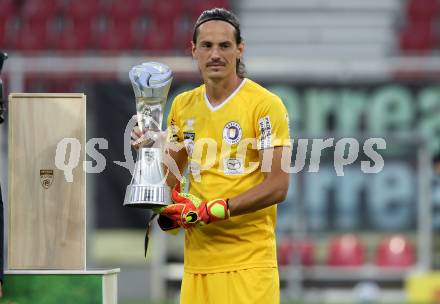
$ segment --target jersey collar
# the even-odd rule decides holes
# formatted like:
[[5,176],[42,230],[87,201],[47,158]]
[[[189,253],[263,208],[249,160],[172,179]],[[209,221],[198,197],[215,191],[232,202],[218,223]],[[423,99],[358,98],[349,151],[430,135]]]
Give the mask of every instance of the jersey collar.
[[215,106],[212,106],[212,105],[209,101],[208,97],[206,93],[206,89],[205,87],[204,94],[204,99],[207,106],[211,111],[212,112],[214,112],[220,109],[221,108],[231,100],[238,92],[247,80],[248,79],[244,78],[236,89],[221,103]]

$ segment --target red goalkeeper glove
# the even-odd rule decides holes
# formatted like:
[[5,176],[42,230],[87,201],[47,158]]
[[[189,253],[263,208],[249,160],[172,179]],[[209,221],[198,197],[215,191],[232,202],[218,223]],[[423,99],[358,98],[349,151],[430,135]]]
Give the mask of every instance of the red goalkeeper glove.
[[160,214],[169,218],[180,226],[186,228],[192,227],[197,224],[203,225],[218,221],[224,220],[230,217],[228,204],[228,200],[221,199],[217,199],[206,202],[191,194],[187,193],[181,193],[180,190],[181,187],[179,182],[172,191],[171,198],[174,203],[160,209]]
[[173,235],[175,235],[179,232],[180,226],[176,222],[169,218],[161,214],[160,214],[157,221],[159,226],[161,229],[162,230]]

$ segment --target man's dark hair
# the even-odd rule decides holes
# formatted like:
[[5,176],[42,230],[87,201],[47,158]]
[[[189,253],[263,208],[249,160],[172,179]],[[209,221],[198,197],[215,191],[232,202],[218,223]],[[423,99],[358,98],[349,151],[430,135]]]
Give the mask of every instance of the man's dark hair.
[[[243,40],[241,36],[240,25],[238,18],[231,12],[223,8],[214,8],[212,9],[203,11],[197,20],[194,27],[192,40],[195,46],[196,45],[197,37],[199,32],[199,28],[203,23],[214,20],[224,21],[232,25],[235,29],[234,33],[236,44],[240,44]],[[236,73],[240,78],[244,78],[246,73],[245,66],[238,57],[236,67]]]

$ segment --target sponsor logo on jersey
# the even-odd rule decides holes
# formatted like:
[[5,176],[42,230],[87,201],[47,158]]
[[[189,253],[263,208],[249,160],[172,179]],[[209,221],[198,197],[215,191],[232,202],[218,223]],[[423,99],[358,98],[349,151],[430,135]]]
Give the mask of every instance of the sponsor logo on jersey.
[[239,142],[242,136],[242,131],[241,127],[238,122],[232,121],[226,124],[223,130],[223,140],[230,144],[235,144]]
[[225,175],[239,175],[244,173],[243,159],[241,158],[224,158],[223,161],[223,166]]
[[258,122],[259,123],[261,138],[260,136],[259,148],[262,149],[270,148],[272,143],[272,129],[271,122],[269,116],[265,116],[265,117],[260,118]]

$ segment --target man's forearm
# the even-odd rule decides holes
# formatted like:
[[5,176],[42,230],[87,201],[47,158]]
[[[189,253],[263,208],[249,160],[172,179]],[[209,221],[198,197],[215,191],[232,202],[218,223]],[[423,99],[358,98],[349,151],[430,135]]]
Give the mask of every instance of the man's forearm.
[[256,211],[284,201],[287,194],[289,179],[288,174],[283,173],[283,175],[275,179],[267,178],[261,183],[245,192],[235,197],[229,199],[229,210],[231,216],[236,216]]
[[229,207],[230,215],[233,216],[239,215],[256,211],[284,201],[287,194],[289,183],[289,174],[283,171],[281,166],[283,151],[288,153],[290,159],[291,148],[280,146],[272,149],[262,150],[260,152],[260,163],[265,167],[268,163],[270,168],[269,172],[264,173],[264,181],[245,192],[235,197],[229,199]]
[[173,188],[180,180],[187,162],[187,155],[185,150],[183,144],[178,144],[168,143],[164,151],[163,156],[163,168],[166,173],[166,182],[169,187]]
[[167,187],[173,188],[179,181],[178,177],[177,177],[173,174],[166,168],[165,169],[167,170],[166,183],[169,186]]

